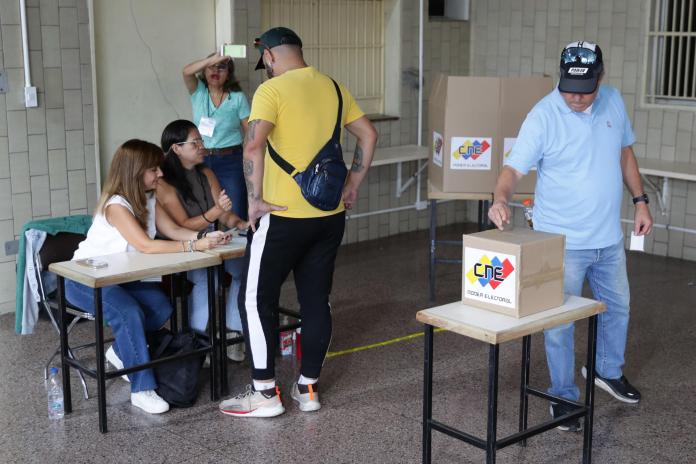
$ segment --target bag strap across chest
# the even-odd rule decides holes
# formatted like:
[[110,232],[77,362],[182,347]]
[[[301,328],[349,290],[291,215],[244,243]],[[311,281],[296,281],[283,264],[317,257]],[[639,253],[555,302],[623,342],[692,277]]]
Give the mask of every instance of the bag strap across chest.
[[[302,173],[296,169],[296,168],[282,157],[272,146],[269,141],[267,144],[270,156],[277,165],[293,178]],[[338,109],[335,126],[330,140],[335,143],[339,142],[341,128],[342,110],[343,102],[341,93],[338,85],[331,77],[331,80],[335,88],[338,99]]]

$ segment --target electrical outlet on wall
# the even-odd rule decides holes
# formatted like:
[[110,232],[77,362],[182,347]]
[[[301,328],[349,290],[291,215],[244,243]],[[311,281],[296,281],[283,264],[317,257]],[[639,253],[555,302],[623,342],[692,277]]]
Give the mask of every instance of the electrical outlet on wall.
[[32,86],[33,87],[25,87],[25,105],[27,108],[34,107],[38,107],[37,88]]

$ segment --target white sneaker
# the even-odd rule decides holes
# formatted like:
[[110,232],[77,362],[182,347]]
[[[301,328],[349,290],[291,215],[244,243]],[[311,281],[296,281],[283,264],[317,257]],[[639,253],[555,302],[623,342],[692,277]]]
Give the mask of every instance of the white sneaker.
[[219,408],[223,414],[241,417],[274,417],[284,413],[285,410],[281,401],[279,388],[275,387],[260,391],[254,390],[251,385],[247,385],[247,390],[243,393],[220,403]]
[[[244,361],[245,357],[245,342],[241,342],[231,345],[227,345],[227,357],[231,360],[236,362],[240,362]],[[230,339],[239,337],[242,333],[235,331],[228,333],[227,338]]]
[[147,390],[138,392],[131,393],[131,404],[151,414],[160,414],[169,411],[169,404],[163,399],[153,390]]
[[[123,369],[124,367],[123,363],[120,359],[115,352],[112,344],[105,353],[105,357],[109,363],[113,366],[118,370]],[[127,382],[131,382],[130,381],[127,375],[122,375],[121,378]]]
[[302,385],[295,383],[291,392],[291,396],[298,404],[301,411],[307,412],[319,410],[322,407],[319,401],[318,384]]

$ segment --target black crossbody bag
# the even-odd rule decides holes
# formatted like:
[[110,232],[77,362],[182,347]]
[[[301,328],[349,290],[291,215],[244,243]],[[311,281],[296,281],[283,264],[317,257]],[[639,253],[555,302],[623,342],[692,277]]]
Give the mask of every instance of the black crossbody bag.
[[269,154],[276,164],[295,180],[299,186],[303,197],[313,206],[324,211],[331,211],[337,208],[340,202],[347,175],[347,169],[343,157],[340,141],[342,108],[343,104],[341,93],[338,84],[332,79],[338,98],[338,113],[336,123],[331,138],[320,150],[304,171],[300,172],[275,151],[268,141]]

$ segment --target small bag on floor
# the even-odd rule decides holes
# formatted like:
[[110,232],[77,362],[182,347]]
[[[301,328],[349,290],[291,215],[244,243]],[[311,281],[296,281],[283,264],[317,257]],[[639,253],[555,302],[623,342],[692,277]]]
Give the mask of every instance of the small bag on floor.
[[[198,396],[198,384],[200,371],[205,357],[201,355],[174,362],[159,365],[154,368],[155,376],[158,384],[157,393],[172,406],[184,408],[193,406]],[[149,334],[148,338],[151,357],[152,361],[175,355],[190,353],[202,346],[195,333],[188,331],[174,333],[165,328]]]

